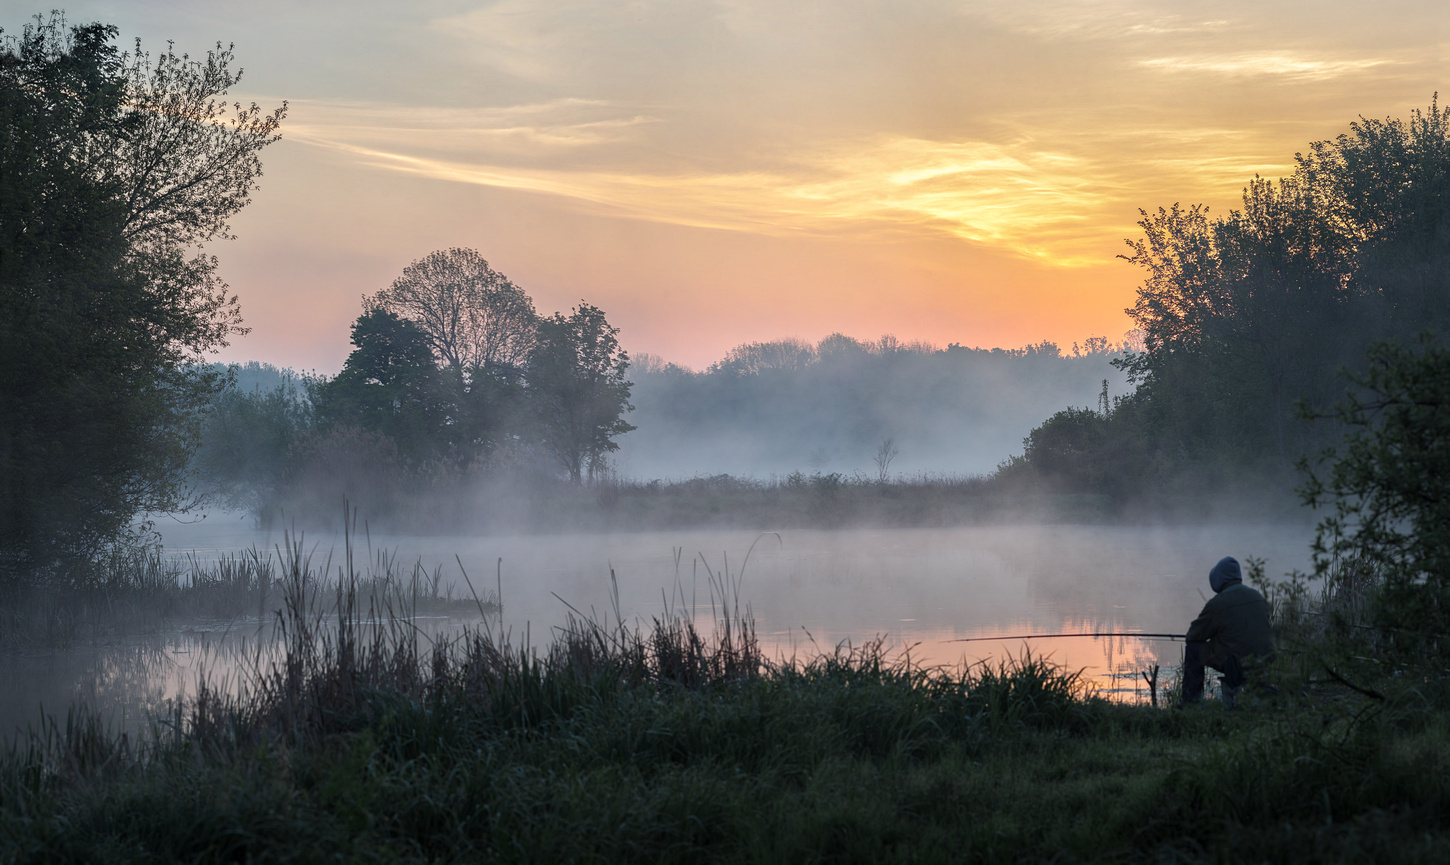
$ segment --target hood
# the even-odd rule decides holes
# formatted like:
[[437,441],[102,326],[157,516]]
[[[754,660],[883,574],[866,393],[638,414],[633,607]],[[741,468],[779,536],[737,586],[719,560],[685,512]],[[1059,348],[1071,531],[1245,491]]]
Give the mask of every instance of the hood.
[[1232,557],[1224,557],[1210,570],[1209,581],[1214,593],[1219,593],[1229,585],[1241,582],[1242,578],[1240,566],[1237,560]]

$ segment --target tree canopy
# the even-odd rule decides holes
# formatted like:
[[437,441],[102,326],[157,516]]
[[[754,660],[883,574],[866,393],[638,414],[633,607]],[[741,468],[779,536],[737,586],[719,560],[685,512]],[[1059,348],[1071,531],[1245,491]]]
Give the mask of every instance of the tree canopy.
[[1411,635],[1411,642],[1444,637],[1450,626],[1450,350],[1427,335],[1412,347],[1388,341],[1372,347],[1365,370],[1350,377],[1353,388],[1329,413],[1349,431],[1342,443],[1303,463],[1309,477],[1301,492],[1307,504],[1332,510],[1320,525],[1316,547],[1316,570],[1322,577],[1338,566],[1373,569],[1384,578],[1380,612],[1386,624]]
[[460,379],[499,367],[517,368],[526,361],[532,342],[536,316],[531,298],[503,275],[493,270],[477,251],[464,248],[441,249],[411,263],[393,283],[367,300],[369,304],[413,322],[425,336],[436,357]]
[[615,437],[636,428],[622,419],[624,413],[634,409],[629,402],[631,383],[625,378],[629,363],[628,354],[618,345],[618,329],[609,325],[600,309],[582,301],[567,318],[561,312],[539,322],[536,341],[529,359],[527,380],[540,442],[577,483],[586,472],[593,478],[602,467],[604,455],[619,449]]
[[1256,177],[1243,189],[1241,208],[1214,218],[1205,207],[1172,205],[1142,216],[1142,237],[1128,241],[1127,260],[1143,268],[1144,280],[1129,314],[1143,335],[1144,347],[1121,361],[1138,389],[1113,409],[1105,427],[1092,432],[1102,443],[1078,448],[1082,459],[1100,463],[1093,473],[1136,489],[1181,485],[1187,476],[1217,487],[1247,475],[1276,479],[1288,488],[1299,457],[1328,445],[1343,431],[1333,423],[1310,423],[1299,415],[1302,401],[1322,415],[1339,393],[1338,369],[1363,369],[1368,347],[1384,340],[1413,341],[1422,330],[1450,334],[1450,109],[1440,109],[1437,98],[1407,121],[1360,119],[1338,138],[1316,142],[1295,157],[1295,172],[1277,182]]
[[243,330],[236,299],[216,274],[217,262],[202,245],[229,236],[229,219],[247,203],[261,173],[259,151],[277,139],[286,104],[271,112],[221,99],[240,78],[230,49],[219,45],[199,61],[169,49],[157,55],[121,52],[114,44],[118,29],[98,23],[69,27],[58,13],[0,41],[0,436],[0,559],[10,572],[35,570],[86,554],[122,536],[137,512],[171,510],[181,505],[187,458],[221,375],[198,361]]
[[[617,333],[599,309],[583,302],[571,315],[536,319],[531,299],[471,250],[438,251],[410,265],[392,287],[364,300],[364,310],[352,327],[354,350],[337,376],[307,381],[315,428],[303,436],[295,453],[331,453],[331,442],[364,441],[390,448],[389,472],[400,471],[425,484],[445,475],[460,476],[507,444],[510,461],[553,461],[576,482],[599,474],[606,454],[618,448],[615,437],[634,428],[621,419],[629,406],[628,357],[618,346]],[[254,394],[250,414],[258,418],[280,417],[268,400]],[[268,421],[258,429],[264,433],[278,424]],[[516,349],[526,343],[529,353],[519,356]]]
[[448,415],[441,377],[425,334],[415,324],[376,307],[363,313],[352,327],[353,350],[339,375],[314,387],[311,395],[319,418],[324,424],[349,426],[386,435],[394,441],[402,455],[415,461],[432,457],[444,444]]
[[1450,318],[1450,109],[1440,109],[1436,98],[1425,112],[1414,111],[1409,121],[1361,119],[1336,139],[1316,142],[1297,156],[1295,172],[1277,183],[1257,177],[1243,191],[1242,208],[1213,220],[1202,207],[1160,209],[1139,222],[1145,232],[1125,258],[1148,271],[1137,301],[1128,312],[1145,334],[1146,349],[1129,363],[1143,384],[1143,398],[1169,404],[1158,420],[1177,419],[1170,433],[1187,447],[1233,448],[1239,454],[1270,453],[1281,468],[1322,442],[1312,426],[1296,423],[1299,399],[1326,406],[1337,391],[1336,369],[1361,365],[1368,346],[1379,340],[1412,338],[1422,329],[1445,331]]

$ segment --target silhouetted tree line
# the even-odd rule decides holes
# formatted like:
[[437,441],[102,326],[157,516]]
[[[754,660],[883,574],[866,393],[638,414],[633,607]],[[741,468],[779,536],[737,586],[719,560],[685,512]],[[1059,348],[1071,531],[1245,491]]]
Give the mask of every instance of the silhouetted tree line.
[[229,505],[264,513],[284,499],[325,498],[340,486],[355,497],[390,498],[436,480],[462,478],[490,464],[554,468],[577,483],[600,474],[617,436],[634,428],[622,419],[629,410],[628,358],[602,311],[584,302],[567,315],[537,316],[529,295],[493,269],[475,250],[439,250],[409,265],[391,286],[364,300],[364,310],[352,326],[353,349],[337,377],[279,375],[269,388],[233,388],[219,396],[194,464],[199,488]]
[[1040,478],[1063,490],[1105,492],[1124,497],[1145,491],[1182,492],[1229,487],[1251,478],[1291,487],[1297,461],[1334,443],[1345,431],[1334,423],[1312,422],[1349,386],[1342,373],[1363,369],[1369,347],[1388,341],[1409,344],[1425,332],[1445,334],[1450,324],[1450,110],[1439,109],[1437,100],[1408,120],[1360,120],[1333,141],[1318,141],[1297,156],[1294,174],[1275,182],[1257,177],[1243,190],[1242,208],[1213,219],[1204,206],[1162,208],[1139,221],[1143,232],[1124,257],[1146,271],[1131,315],[1143,335],[1143,350],[1128,353],[1119,363],[1137,386],[1133,393],[1089,409],[1067,409],[1051,417],[1026,438],[1024,455],[1006,468],[1007,475]]

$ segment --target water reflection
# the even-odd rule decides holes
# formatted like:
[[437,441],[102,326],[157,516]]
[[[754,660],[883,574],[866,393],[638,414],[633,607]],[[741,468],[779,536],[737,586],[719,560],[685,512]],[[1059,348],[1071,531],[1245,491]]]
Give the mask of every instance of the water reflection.
[[[399,561],[444,568],[444,588],[459,597],[503,595],[502,627],[516,641],[544,645],[573,608],[595,617],[646,625],[666,610],[692,613],[705,632],[723,603],[737,604],[754,618],[766,656],[779,660],[810,657],[846,641],[856,645],[878,638],[919,665],[995,664],[1027,652],[1085,672],[1099,692],[1119,700],[1147,699],[1140,673],[1156,665],[1172,669],[1181,660],[1181,643],[1130,636],[959,642],[965,638],[1028,634],[1182,632],[1204,602],[1207,569],[1223,555],[1264,557],[1272,574],[1307,565],[1309,529],[1303,527],[1231,526],[1144,528],[1105,526],[1025,526],[928,530],[798,531],[763,537],[757,533],[708,531],[614,535],[471,537],[372,536],[360,545],[392,551]],[[132,726],[194,693],[199,675],[232,687],[277,650],[265,616],[225,622],[190,623],[180,632],[123,642],[6,658],[7,699],[0,702],[0,731],[36,723],[41,705],[53,713],[79,701],[98,707],[114,724]],[[238,523],[168,527],[168,550],[204,561],[251,547],[268,550],[283,540]],[[477,612],[417,619],[424,638],[444,637],[480,620]],[[317,561],[341,561],[342,538],[318,535],[303,538]]]

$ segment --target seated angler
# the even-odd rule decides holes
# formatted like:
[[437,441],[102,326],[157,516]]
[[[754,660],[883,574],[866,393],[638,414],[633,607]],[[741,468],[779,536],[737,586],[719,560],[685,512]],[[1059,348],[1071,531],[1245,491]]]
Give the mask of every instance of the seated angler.
[[1214,566],[1208,578],[1216,596],[1208,600],[1199,616],[1192,622],[1187,633],[1182,688],[1182,703],[1191,704],[1201,700],[1204,684],[1204,667],[1208,666],[1222,673],[1221,688],[1224,705],[1233,709],[1239,691],[1246,681],[1245,668],[1251,669],[1256,661],[1270,661],[1275,655],[1267,602],[1259,592],[1243,584],[1239,562],[1231,557],[1225,557]]

